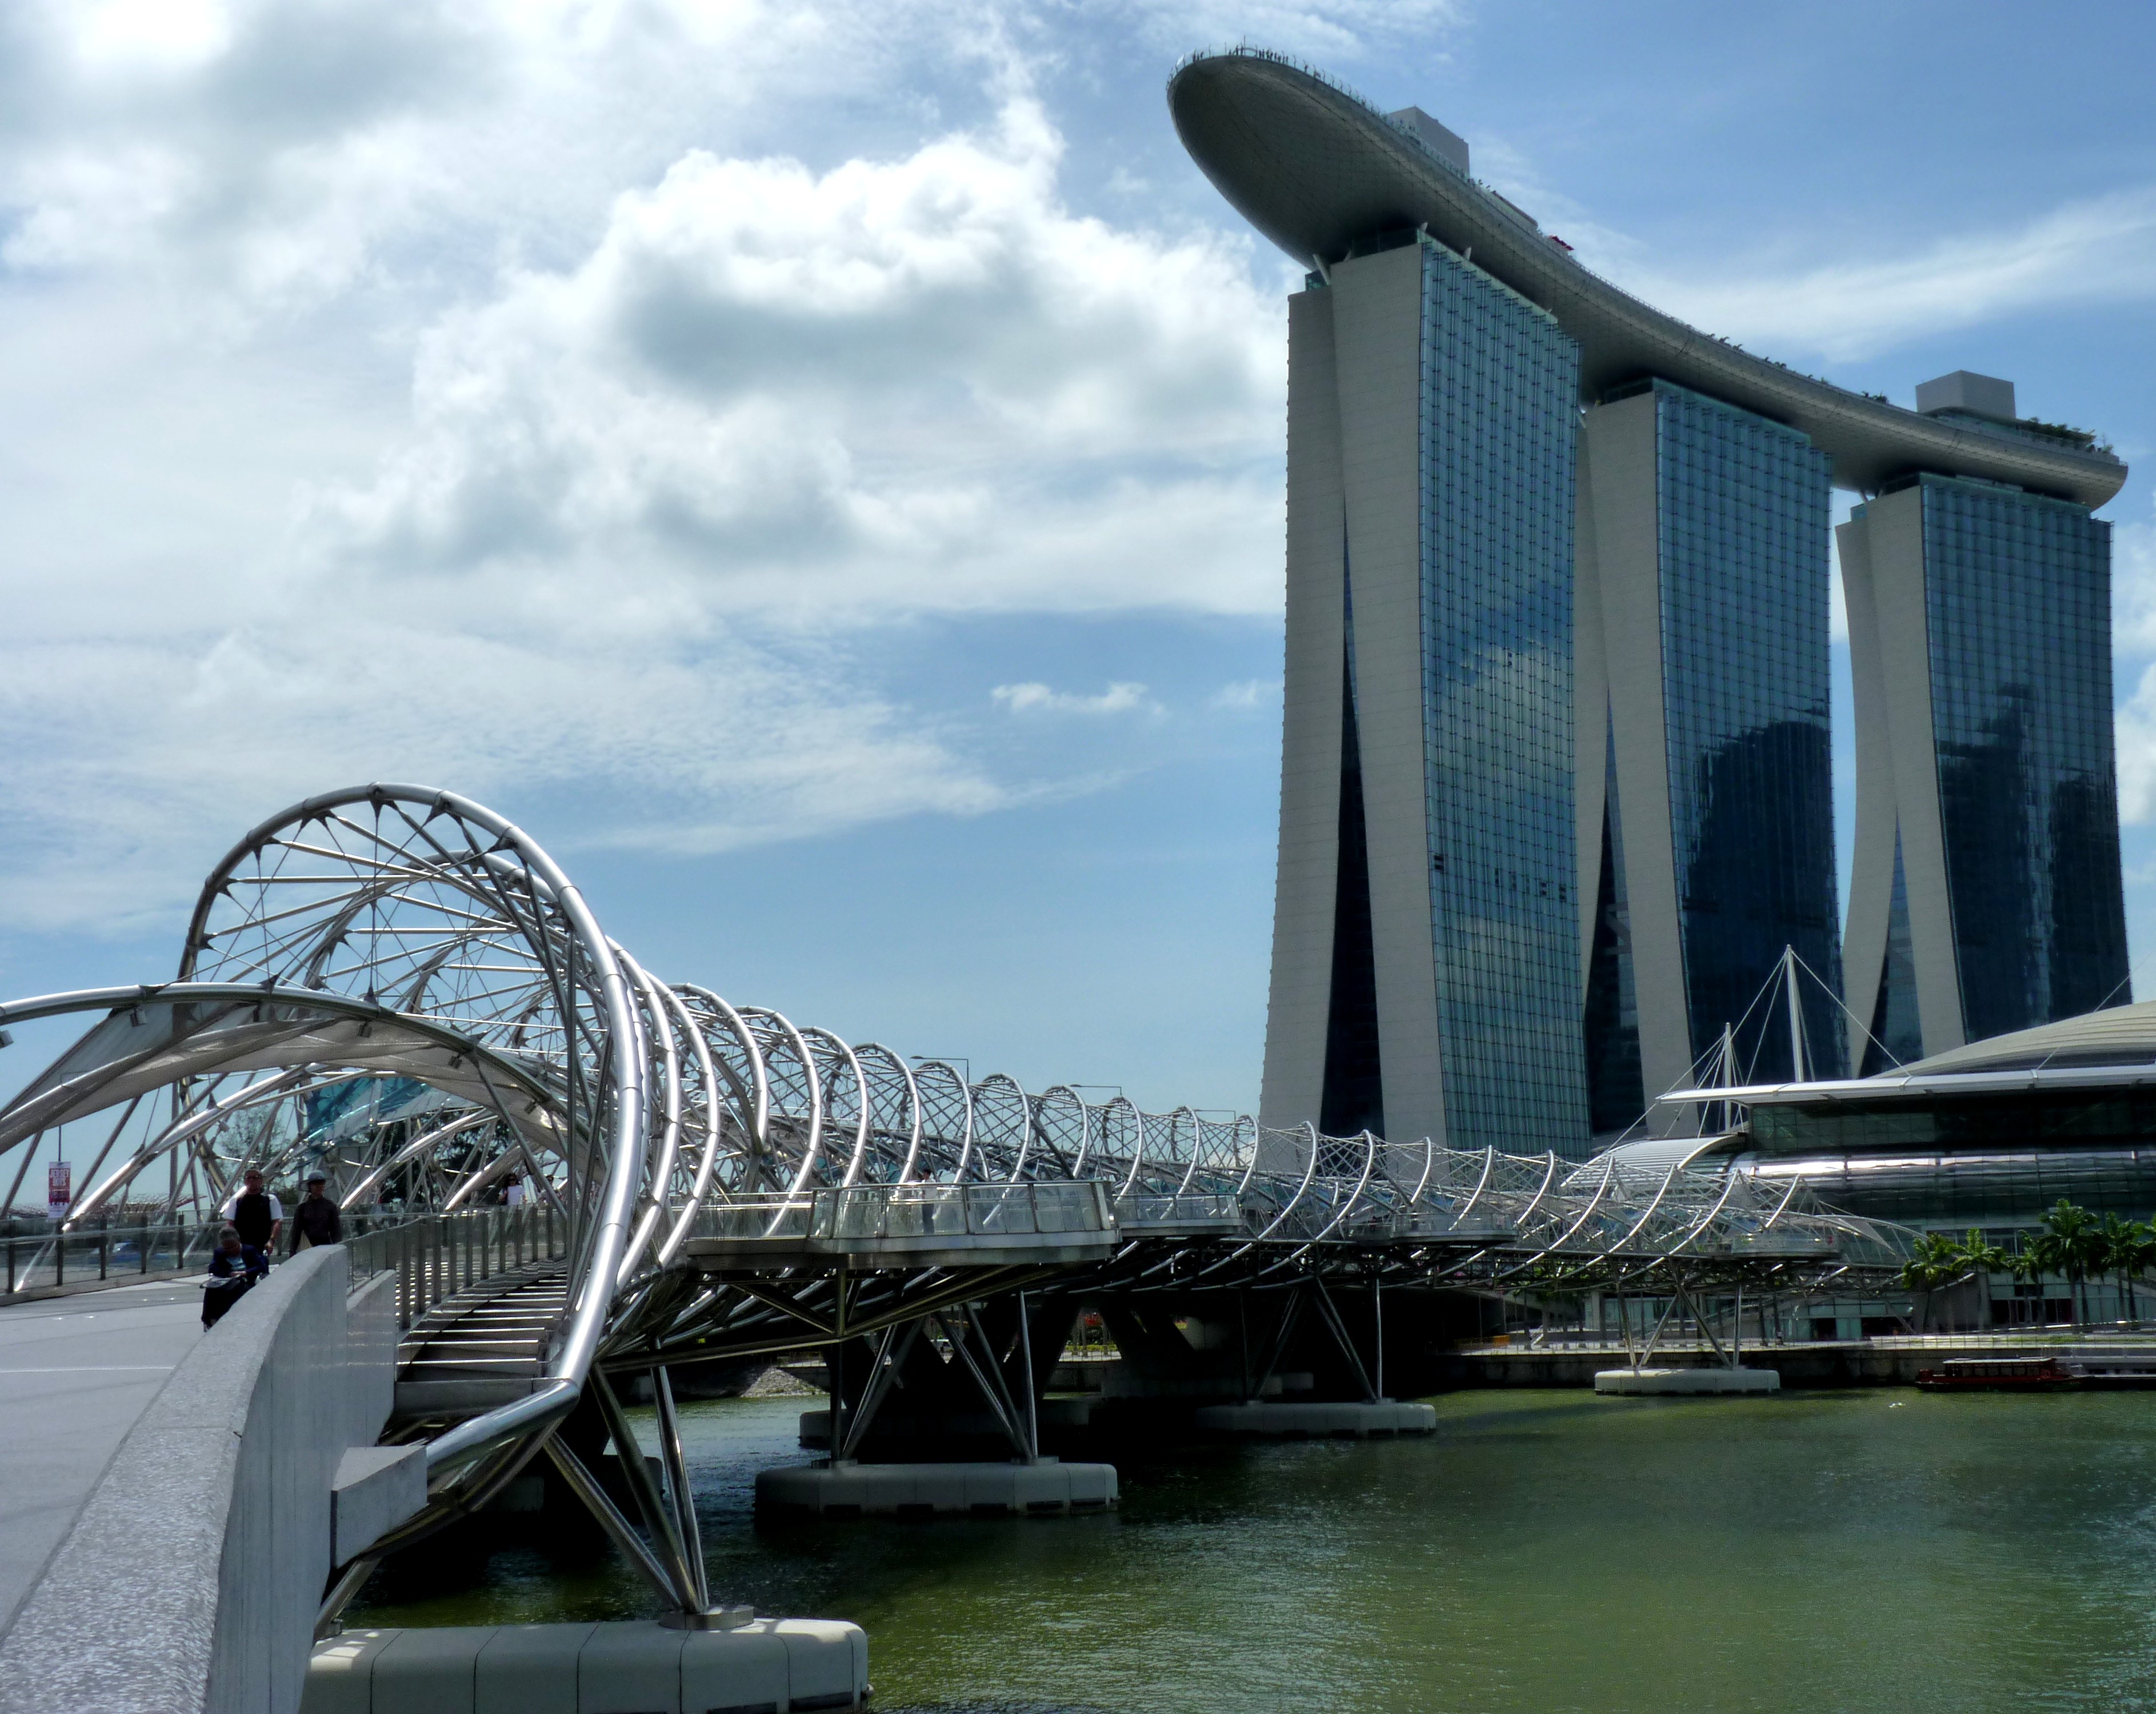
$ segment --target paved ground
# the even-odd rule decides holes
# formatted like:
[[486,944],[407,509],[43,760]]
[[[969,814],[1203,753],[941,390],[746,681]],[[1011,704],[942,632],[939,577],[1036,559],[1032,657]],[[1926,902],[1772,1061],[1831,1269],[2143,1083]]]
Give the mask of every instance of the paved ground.
[[185,1280],[126,1287],[0,1308],[0,1634],[10,1627],[17,1609],[100,1479],[126,1433],[201,1333],[199,1288]]

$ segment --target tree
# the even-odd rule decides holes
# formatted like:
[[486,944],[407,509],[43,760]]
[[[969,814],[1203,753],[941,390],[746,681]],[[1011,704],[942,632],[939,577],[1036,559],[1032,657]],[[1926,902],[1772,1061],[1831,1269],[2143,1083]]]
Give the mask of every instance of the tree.
[[2078,1328],[2086,1319],[2084,1282],[2092,1266],[2102,1269],[2105,1246],[2102,1229],[2091,1213],[2062,1198],[2043,1216],[2042,1229],[2030,1246],[2043,1271],[2062,1274],[2067,1280],[2072,1300],[2074,1323]]
[[1985,1301],[1979,1313],[1989,1316],[1988,1283],[1991,1275],[2015,1272],[2015,1258],[2002,1248],[1990,1244],[1979,1229],[1971,1228],[1956,1250],[1964,1265],[1985,1286]]
[[[2010,1257],[2010,1270],[2017,1283],[2038,1286],[2036,1303],[2041,1305],[2041,1280],[2045,1270],[2044,1260],[2033,1239],[2025,1238],[2022,1246]],[[2023,1320],[2033,1319],[2038,1311],[2035,1307],[2024,1309]]]
[[1942,1233],[1925,1233],[1912,1247],[1911,1256],[1902,1271],[1901,1280],[1903,1287],[1920,1294],[1919,1330],[1928,1330],[1932,1293],[1960,1278],[1966,1270],[1959,1244]]
[[2107,1218],[2105,1227],[2109,1268],[2119,1279],[2124,1293],[2128,1320],[2139,1321],[2135,1281],[2147,1275],[2152,1266],[2156,1266],[2156,1224],[2145,1221],[2120,1222],[2115,1215]]

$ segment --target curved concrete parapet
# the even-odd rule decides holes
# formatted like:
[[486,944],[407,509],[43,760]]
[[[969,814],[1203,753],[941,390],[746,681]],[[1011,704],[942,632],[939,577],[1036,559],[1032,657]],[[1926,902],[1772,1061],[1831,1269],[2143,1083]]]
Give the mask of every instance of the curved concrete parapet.
[[298,1707],[321,1593],[340,1550],[346,1557],[424,1501],[423,1449],[373,1449],[390,1403],[397,1327],[388,1275],[347,1300],[348,1255],[341,1245],[311,1250],[278,1268],[192,1347],[127,1435],[0,1644],[0,1710],[8,1714],[282,1714]]
[[308,1669],[304,1714],[373,1714],[376,1710],[426,1710],[430,1714],[598,1714],[598,1711],[634,1709],[640,1714],[719,1714],[719,1711],[860,1709],[868,1695],[866,1638],[860,1626],[841,1621],[762,1619],[727,1629],[685,1630],[649,1621],[346,1631],[317,1645]]
[[1346,1438],[1434,1433],[1436,1411],[1428,1404],[1381,1400],[1332,1403],[1250,1403],[1204,1407],[1194,1414],[1196,1426],[1210,1431],[1265,1438]]

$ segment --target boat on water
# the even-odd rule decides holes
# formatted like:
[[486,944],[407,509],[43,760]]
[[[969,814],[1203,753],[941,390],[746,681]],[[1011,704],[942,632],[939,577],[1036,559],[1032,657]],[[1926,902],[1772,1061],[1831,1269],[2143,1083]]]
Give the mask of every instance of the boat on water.
[[2069,1357],[2027,1354],[2007,1357],[1947,1359],[1937,1368],[1920,1371],[1915,1382],[1919,1388],[1933,1391],[2033,1391],[2138,1389],[2156,1388],[2156,1357],[2141,1356],[2116,1357]]
[[1934,1391],[1989,1390],[2027,1391],[2068,1390],[2080,1383],[2056,1357],[2025,1357],[1947,1359],[1938,1368],[1920,1370],[1915,1383],[1921,1389]]

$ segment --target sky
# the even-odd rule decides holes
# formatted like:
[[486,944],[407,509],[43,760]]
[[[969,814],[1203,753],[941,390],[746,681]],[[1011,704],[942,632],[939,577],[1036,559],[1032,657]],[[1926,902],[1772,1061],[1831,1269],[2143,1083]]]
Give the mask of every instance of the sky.
[[[645,966],[844,1034],[1019,1077],[1123,1089],[1145,1106],[1254,1107],[1263,1044],[1281,715],[1285,300],[1301,270],[1245,228],[1179,149],[1162,88],[1183,53],[1245,40],[1301,55],[1388,109],[1419,104],[1471,142],[1476,171],[1630,290],[1753,351],[1909,404],[1917,381],[1962,367],[2014,379],[2024,412],[2101,430],[2136,472],[2115,502],[2116,677],[2125,865],[2136,993],[2156,998],[2156,9],[1902,4],[1273,3],[691,3],[691,0],[16,0],[0,22],[0,994],[169,978],[199,880],[249,826],[310,793],[377,778],[447,787],[498,808],[547,846]],[[1840,850],[1849,849],[1846,655],[1838,642]],[[0,1090],[43,1061],[36,1031],[0,1060]]]

